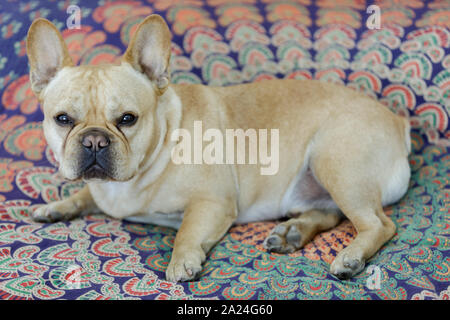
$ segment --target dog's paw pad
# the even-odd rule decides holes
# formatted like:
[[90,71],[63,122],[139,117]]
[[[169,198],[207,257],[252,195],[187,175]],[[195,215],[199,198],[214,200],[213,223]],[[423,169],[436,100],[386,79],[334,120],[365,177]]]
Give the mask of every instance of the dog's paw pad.
[[290,225],[278,224],[273,230],[270,235],[266,238],[264,242],[264,246],[267,250],[271,252],[282,253],[291,253],[300,248],[301,246],[302,236],[298,229],[295,225]]

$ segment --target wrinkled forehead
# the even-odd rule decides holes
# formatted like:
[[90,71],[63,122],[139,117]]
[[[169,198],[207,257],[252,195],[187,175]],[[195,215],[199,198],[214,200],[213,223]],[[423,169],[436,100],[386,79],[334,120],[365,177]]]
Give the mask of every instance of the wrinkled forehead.
[[155,95],[153,87],[150,81],[143,75],[139,73],[126,63],[118,66],[113,65],[103,66],[90,66],[68,67],[62,69],[43,91],[41,96],[44,103],[44,112],[51,111],[55,108],[57,109],[69,107],[82,110],[86,110],[100,106],[103,110],[112,112],[116,109],[130,108],[136,110],[153,105],[155,100]]

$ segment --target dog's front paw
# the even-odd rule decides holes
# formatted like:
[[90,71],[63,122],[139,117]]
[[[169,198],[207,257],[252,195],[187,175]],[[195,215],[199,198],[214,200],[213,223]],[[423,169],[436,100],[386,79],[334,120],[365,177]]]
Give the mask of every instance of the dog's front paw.
[[179,254],[174,253],[168,267],[166,271],[166,280],[173,282],[187,281],[195,279],[202,269],[202,263],[205,256],[203,252],[191,251],[186,251]]
[[79,210],[71,203],[67,203],[64,199],[63,201],[59,201],[44,205],[36,209],[31,215],[34,221],[44,223],[50,223],[60,221],[68,220],[73,218],[79,214]]

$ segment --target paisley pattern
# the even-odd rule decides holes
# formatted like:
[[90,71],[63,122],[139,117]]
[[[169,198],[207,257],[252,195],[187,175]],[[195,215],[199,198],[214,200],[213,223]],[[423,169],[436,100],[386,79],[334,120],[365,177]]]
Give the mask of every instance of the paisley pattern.
[[[264,0],[227,1],[223,0],[98,0],[50,1],[4,1],[0,3],[0,259],[0,299],[360,299],[450,299],[450,285],[449,141],[450,74],[450,9],[448,1],[392,0],[288,0],[284,1]],[[366,270],[349,281],[339,281],[328,273],[329,266],[337,254],[351,242],[357,233],[350,222],[345,221],[335,228],[316,236],[304,249],[289,255],[268,254],[262,245],[264,239],[279,221],[260,222],[234,226],[208,256],[199,280],[178,284],[166,282],[164,274],[170,260],[175,234],[173,229],[115,220],[103,215],[91,215],[71,221],[52,224],[37,224],[30,219],[30,214],[37,206],[69,196],[81,188],[83,183],[65,181],[58,175],[52,151],[47,147],[42,131],[42,110],[30,89],[25,44],[26,32],[32,20],[44,16],[60,28],[75,62],[94,64],[117,62],[141,19],[151,13],[158,13],[165,17],[173,33],[171,68],[173,82],[227,85],[277,78],[313,79],[341,84],[378,99],[394,112],[410,118],[413,151],[409,158],[412,170],[410,189],[403,200],[385,210],[397,225],[397,234],[369,261]],[[65,30],[66,10],[71,3],[81,8],[81,29]],[[365,23],[370,18],[365,8],[374,3],[381,8],[381,29],[370,30]],[[379,281],[379,286],[371,286],[372,281]]]

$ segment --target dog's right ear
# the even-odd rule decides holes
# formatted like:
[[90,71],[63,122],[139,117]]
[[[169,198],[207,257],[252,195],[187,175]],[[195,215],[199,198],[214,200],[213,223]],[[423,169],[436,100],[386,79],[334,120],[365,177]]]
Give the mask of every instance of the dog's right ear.
[[38,97],[40,93],[56,74],[60,70],[64,67],[69,66],[73,66],[73,62],[69,54],[66,46],[61,35],[55,26],[50,21],[40,18],[33,22],[29,29],[26,42],[27,52],[30,68],[30,76],[31,88]]

